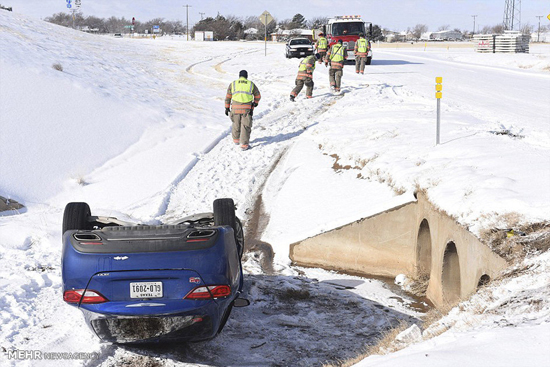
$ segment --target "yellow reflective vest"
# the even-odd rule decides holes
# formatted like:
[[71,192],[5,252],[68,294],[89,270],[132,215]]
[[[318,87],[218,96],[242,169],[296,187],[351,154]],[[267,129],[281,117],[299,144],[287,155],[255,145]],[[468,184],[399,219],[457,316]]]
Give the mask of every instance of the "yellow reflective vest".
[[254,84],[250,81],[243,77],[238,78],[240,79],[234,81],[231,87],[232,101],[243,104],[247,103],[251,103],[254,99],[253,91],[254,89]]
[[318,49],[322,49],[326,50],[328,47],[328,43],[326,38],[324,37],[320,37],[318,40]]
[[331,49],[330,61],[334,62],[338,63],[344,60],[344,52],[346,52],[346,48],[342,44],[336,43],[338,44],[333,45]]
[[366,39],[362,38],[360,38],[357,42],[357,52],[364,53],[366,53],[368,49],[368,44]]
[[316,62],[315,56],[311,55],[302,60],[300,64],[299,69],[298,77],[306,77],[311,78],[312,74],[315,69],[315,60]]

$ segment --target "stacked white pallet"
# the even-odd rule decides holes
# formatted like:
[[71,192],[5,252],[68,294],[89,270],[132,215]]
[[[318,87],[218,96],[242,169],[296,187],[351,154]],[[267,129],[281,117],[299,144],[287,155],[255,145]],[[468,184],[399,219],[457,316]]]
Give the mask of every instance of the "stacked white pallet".
[[494,35],[490,34],[476,34],[478,35],[474,35],[474,41],[476,45],[475,49],[477,52],[486,53],[493,53],[494,41],[495,40]]
[[505,35],[500,35],[496,37],[496,46],[495,51],[499,53],[529,53],[529,44],[530,36],[522,34],[518,32],[505,31]]
[[487,34],[480,34],[474,35],[474,41],[476,44],[476,51],[484,53],[529,53],[529,46],[530,36],[516,31],[505,31],[505,34],[501,35]]

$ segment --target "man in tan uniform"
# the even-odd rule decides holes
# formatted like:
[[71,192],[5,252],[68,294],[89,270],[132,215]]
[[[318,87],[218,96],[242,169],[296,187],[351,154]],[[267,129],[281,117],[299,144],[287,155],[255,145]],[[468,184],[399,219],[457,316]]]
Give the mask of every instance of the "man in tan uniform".
[[367,58],[369,49],[369,42],[365,38],[363,33],[361,33],[359,38],[355,44],[354,51],[355,57],[356,73],[364,74],[364,69],[367,62]]
[[315,55],[311,55],[307,57],[302,60],[299,67],[299,71],[297,77],[295,81],[296,86],[291,92],[290,99],[293,103],[295,101],[295,97],[299,94],[305,84],[306,88],[306,98],[312,98],[312,93],[314,85],[313,79],[313,72],[315,69],[315,62],[321,58],[320,54],[316,53]]
[[253,110],[258,104],[261,98],[260,92],[255,84],[247,79],[248,75],[247,70],[241,70],[239,74],[239,78],[231,83],[228,88],[225,100],[225,114],[231,118],[232,122],[232,135],[233,141],[236,145],[240,145],[242,150],[247,150],[250,148],[249,143],[252,125]]
[[328,42],[326,38],[324,37],[324,33],[320,33],[317,41],[315,45],[316,51],[320,54],[321,58],[319,59],[319,63],[321,64],[325,58],[327,52],[328,46]]
[[336,92],[340,92],[344,64],[347,58],[347,50],[343,45],[342,40],[339,40],[338,43],[334,44],[329,50],[327,54],[325,65],[330,62],[329,77],[330,87]]

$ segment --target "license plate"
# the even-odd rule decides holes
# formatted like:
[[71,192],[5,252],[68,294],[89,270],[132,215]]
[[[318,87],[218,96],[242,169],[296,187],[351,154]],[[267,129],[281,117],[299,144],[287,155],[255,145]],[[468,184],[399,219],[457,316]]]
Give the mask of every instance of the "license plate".
[[300,52],[300,55],[305,55],[305,52]]
[[163,289],[162,282],[137,282],[133,283],[130,283],[130,298],[159,298],[163,296]]

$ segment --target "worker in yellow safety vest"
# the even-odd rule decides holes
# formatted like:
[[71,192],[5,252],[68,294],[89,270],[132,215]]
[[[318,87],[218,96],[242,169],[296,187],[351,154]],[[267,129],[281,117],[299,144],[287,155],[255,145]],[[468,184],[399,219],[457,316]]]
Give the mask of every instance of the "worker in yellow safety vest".
[[367,62],[367,58],[369,49],[369,42],[365,38],[363,33],[361,33],[359,38],[355,44],[354,50],[355,58],[356,73],[364,74],[364,69]]
[[317,41],[315,44],[316,52],[321,55],[320,56],[319,63],[322,63],[326,56],[327,51],[328,47],[328,42],[323,33],[321,32]]
[[342,40],[340,40],[335,44],[328,50],[325,64],[330,63],[329,76],[330,88],[337,92],[340,92],[344,64],[347,58],[347,50],[344,46]]
[[314,85],[313,79],[313,72],[315,69],[315,61],[320,59],[320,54],[316,53],[315,55],[311,55],[303,59],[300,64],[298,73],[297,77],[295,81],[296,86],[291,92],[290,99],[293,103],[295,101],[295,97],[299,94],[303,87],[306,86],[306,98],[312,98],[312,93]]
[[254,107],[257,107],[261,97],[259,90],[255,84],[247,79],[248,75],[246,70],[239,71],[239,78],[231,83],[228,88],[225,100],[225,114],[231,118],[232,122],[232,137],[234,144],[239,145],[239,143],[242,150],[247,150],[250,148],[249,143],[252,125],[252,119]]

